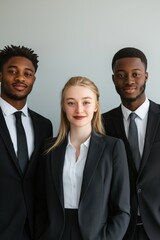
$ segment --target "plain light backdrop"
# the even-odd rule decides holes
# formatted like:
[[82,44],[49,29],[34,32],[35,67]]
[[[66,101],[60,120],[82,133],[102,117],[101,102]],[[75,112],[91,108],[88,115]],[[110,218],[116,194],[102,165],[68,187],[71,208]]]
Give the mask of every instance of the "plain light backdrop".
[[127,47],[135,47],[140,49],[147,55],[149,78],[146,91],[148,98],[160,104],[160,0],[100,0],[42,0],[0,0],[0,49],[9,44],[18,45],[22,45],[32,48],[39,56],[39,66],[36,76],[37,78],[32,92],[28,98],[28,103],[29,107],[50,119],[52,121],[54,129],[54,137],[57,134],[59,125],[60,115],[60,94],[63,86],[70,77],[78,75],[85,76],[93,80],[100,90],[100,97],[101,111],[104,112],[120,104],[120,99],[114,88],[112,81],[111,61],[113,56],[120,48]]

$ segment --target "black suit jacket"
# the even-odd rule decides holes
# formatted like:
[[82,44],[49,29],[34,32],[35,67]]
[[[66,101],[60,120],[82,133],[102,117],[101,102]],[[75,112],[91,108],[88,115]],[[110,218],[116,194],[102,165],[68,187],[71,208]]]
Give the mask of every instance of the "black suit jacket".
[[131,206],[131,218],[130,222],[125,238],[123,238],[127,240],[132,239],[136,224],[137,208],[139,202],[140,211],[145,230],[150,240],[156,240],[160,239],[160,105],[150,101],[150,105],[145,139],[143,155],[141,160],[141,164],[139,172],[137,173],[131,153],[128,141],[125,132],[124,128],[122,111],[120,106],[102,115],[104,121],[106,133],[109,135],[120,138],[124,141],[127,153],[129,169],[130,177]]
[[34,151],[29,162],[28,167],[24,176],[23,175],[19,166],[10,135],[1,110],[0,108],[0,240],[23,240],[23,230],[26,218],[28,218],[29,227],[30,229],[31,235],[33,235],[34,213],[34,209],[35,181],[35,172],[37,167],[38,161],[38,155],[41,146],[44,139],[52,135],[52,127],[51,122],[47,119],[36,113],[30,110],[29,111],[33,124],[35,143],[34,147]]
[[[129,181],[126,154],[123,142],[121,140],[106,136],[102,136],[92,133],[88,154],[84,170],[81,193],[78,211],[78,220],[83,240],[121,240],[127,228],[130,216],[129,193]],[[41,159],[41,164],[39,170],[37,185],[37,194],[36,239],[51,240],[59,240],[63,232],[65,221],[64,210],[63,187],[62,178],[65,153],[67,142],[67,138],[62,144]]]

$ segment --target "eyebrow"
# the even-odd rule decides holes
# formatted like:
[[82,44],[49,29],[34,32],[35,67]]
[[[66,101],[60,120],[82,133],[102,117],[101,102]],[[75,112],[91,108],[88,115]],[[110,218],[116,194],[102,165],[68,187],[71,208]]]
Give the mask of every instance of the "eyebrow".
[[[18,67],[14,65],[11,65],[7,67],[7,69],[14,68],[16,68],[17,70]],[[31,68],[27,68],[26,66],[25,70],[28,70],[34,72]]]
[[[66,98],[66,100],[75,100],[75,98],[69,97],[70,98]],[[90,97],[84,97],[81,99],[93,99]]]
[[[126,70],[122,69],[117,69],[116,72],[117,72],[121,71],[126,72]],[[141,69],[137,68],[131,70],[133,71],[137,70],[135,71],[139,70],[137,71],[143,71]]]

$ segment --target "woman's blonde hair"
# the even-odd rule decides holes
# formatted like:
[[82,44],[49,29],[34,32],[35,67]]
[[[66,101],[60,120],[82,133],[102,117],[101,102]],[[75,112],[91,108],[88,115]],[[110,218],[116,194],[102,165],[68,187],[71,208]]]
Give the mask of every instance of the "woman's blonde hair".
[[95,93],[97,99],[97,103],[96,104],[97,110],[94,114],[92,121],[92,130],[100,134],[102,134],[104,135],[105,133],[101,119],[101,116],[99,102],[99,95],[100,97],[99,91],[97,87],[94,82],[89,79],[85,77],[80,76],[76,76],[71,78],[70,78],[64,86],[61,93],[61,117],[58,135],[55,143],[49,148],[47,152],[48,152],[59,145],[66,137],[70,129],[70,124],[66,116],[66,114],[64,110],[64,98],[66,90],[70,88],[72,86],[80,86],[88,88],[94,93]]

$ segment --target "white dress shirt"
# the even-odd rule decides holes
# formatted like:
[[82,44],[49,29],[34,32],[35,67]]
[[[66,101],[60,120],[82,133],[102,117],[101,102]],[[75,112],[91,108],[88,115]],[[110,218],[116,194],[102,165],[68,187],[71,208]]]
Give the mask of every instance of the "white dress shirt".
[[[142,156],[143,152],[144,145],[145,139],[146,129],[148,117],[149,106],[150,104],[149,100],[146,98],[145,102],[135,111],[133,111],[137,114],[137,118],[136,116],[135,121],[137,126],[138,134],[139,148],[141,156]],[[131,111],[128,109],[122,104],[121,106],[123,115],[124,126],[125,128],[126,135],[128,138],[128,134],[130,119],[129,114],[130,116]]]
[[80,146],[80,153],[78,158],[76,161],[76,151],[75,147],[71,144],[70,139],[70,133],[68,136],[68,144],[66,148],[65,158],[64,162],[63,171],[63,182],[64,200],[64,204],[65,208],[76,209],[78,208],[80,195],[82,183],[84,167],[86,162],[86,158],[87,156],[90,139],[90,137],[83,143]]
[[[14,107],[4,100],[5,99],[0,98],[0,106],[2,110],[10,135],[11,139],[12,140],[16,155],[17,155],[17,142],[16,125],[15,123],[16,119],[14,113],[18,110],[14,108]],[[27,104],[19,111],[22,111],[22,122],[25,130],[27,141],[28,149],[28,153],[30,159],[32,153],[34,149],[34,132],[32,122],[28,112]]]

